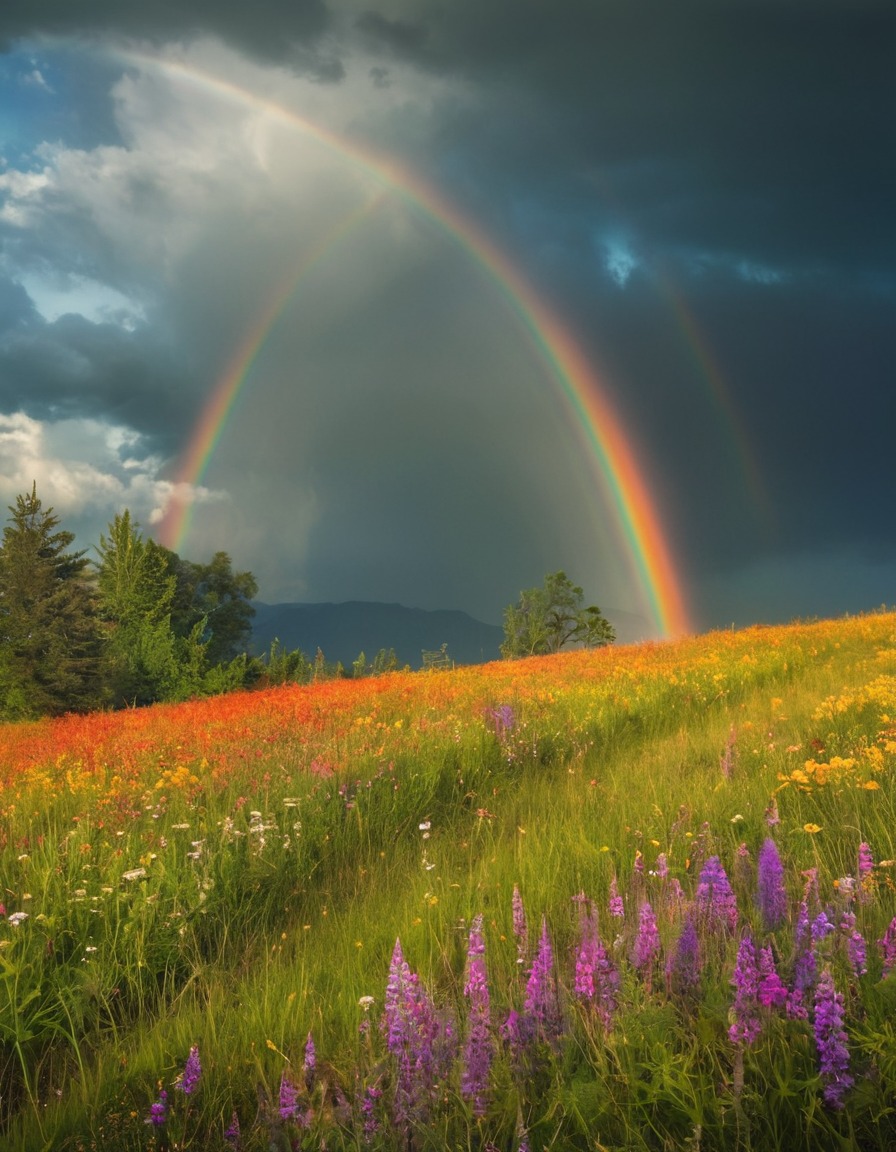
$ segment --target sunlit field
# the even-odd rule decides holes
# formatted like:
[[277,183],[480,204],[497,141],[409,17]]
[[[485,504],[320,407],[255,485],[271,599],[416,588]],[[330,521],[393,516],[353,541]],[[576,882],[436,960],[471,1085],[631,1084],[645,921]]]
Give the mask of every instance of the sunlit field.
[[12,1149],[576,1149],[886,1149],[896,1147],[896,615],[883,613],[852,619],[713,634],[673,643],[602,649],[484,666],[293,686],[190,703],[0,727],[0,1147]]

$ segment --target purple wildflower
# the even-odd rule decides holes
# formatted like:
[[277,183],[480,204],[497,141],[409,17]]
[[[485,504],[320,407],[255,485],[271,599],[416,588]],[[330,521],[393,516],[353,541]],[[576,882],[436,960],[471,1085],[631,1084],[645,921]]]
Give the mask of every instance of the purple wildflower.
[[237,1151],[241,1148],[241,1133],[238,1115],[235,1109],[232,1114],[231,1123],[224,1133],[224,1139],[227,1145]]
[[285,1071],[281,1075],[279,1094],[279,1115],[284,1120],[297,1119],[299,1114],[298,1096],[297,1089]]
[[780,818],[778,808],[777,800],[776,796],[772,796],[768,805],[765,810],[765,821],[768,827],[772,828],[780,824]]
[[777,971],[771,946],[767,945],[760,949],[759,958],[759,970],[760,980],[757,990],[757,999],[762,1006],[770,1008],[782,1008],[786,1006],[788,1001],[788,992]]
[[624,905],[623,900],[618,891],[617,879],[614,873],[610,886],[608,907],[610,916],[617,919],[624,919]]
[[530,1015],[538,1032],[548,1039],[554,1039],[559,1034],[559,1008],[554,980],[554,963],[553,952],[545,918],[543,917],[541,935],[527,984],[524,1006],[526,1013]]
[[821,911],[814,920],[811,925],[811,933],[813,940],[818,941],[822,940],[828,935],[835,930],[835,926],[828,917],[825,911]]
[[146,1118],[145,1123],[151,1125],[156,1128],[160,1128],[164,1126],[168,1118],[168,1093],[163,1089],[160,1090],[158,1100],[151,1105],[149,1116]]
[[644,871],[644,861],[641,851],[636,849],[633,870],[636,877],[642,876]]
[[579,998],[595,1003],[598,1014],[604,1027],[609,1027],[616,1005],[616,996],[620,981],[619,975],[599,937],[593,913],[583,917],[580,943],[576,956],[575,993]]
[[817,961],[814,950],[814,944],[809,917],[807,902],[805,898],[800,902],[794,936],[795,957],[794,966],[794,987],[788,998],[787,1011],[789,1017],[795,1019],[808,1019],[808,1014],[804,1004],[804,994],[814,986],[817,975]]
[[750,1047],[758,1038],[761,1031],[761,1022],[758,1012],[758,998],[760,979],[755,948],[751,935],[747,932],[740,942],[736,963],[731,982],[736,990],[732,1010],[733,1021],[729,1028],[729,1036],[733,1043]]
[[504,704],[489,710],[487,714],[494,724],[495,733],[499,740],[502,739],[516,727],[516,717],[512,706]]
[[190,1050],[178,1087],[186,1095],[190,1095],[195,1091],[201,1076],[201,1066],[199,1057],[198,1046],[193,1045]]
[[517,886],[515,884],[512,899],[513,933],[517,941],[517,963],[520,965],[524,964],[528,948],[528,932],[524,906]]
[[645,900],[641,905],[639,912],[639,924],[637,936],[633,947],[631,960],[634,967],[643,974],[648,983],[651,979],[653,966],[660,953],[660,939],[655,915],[649,901]]
[[377,1103],[382,1095],[382,1091],[377,1085],[368,1085],[365,1089],[360,1105],[360,1113],[363,1121],[362,1130],[365,1143],[371,1143],[374,1137],[378,1134],[380,1127],[377,1111]]
[[311,1031],[307,1036],[304,1052],[303,1065],[303,1070],[306,1087],[309,1092],[314,1082],[316,1067],[316,1051]]
[[736,899],[725,871],[718,857],[714,855],[707,859],[701,871],[695,895],[695,904],[697,911],[705,925],[710,928],[719,927],[732,931],[736,928],[738,917]]
[[843,914],[840,924],[840,931],[846,939],[847,956],[854,976],[857,978],[867,973],[867,949],[865,939],[856,927],[856,918],[855,913],[848,911]]
[[882,975],[885,979],[896,966],[896,917],[894,917],[886,929],[883,937],[877,942],[882,958]]
[[757,900],[766,930],[773,930],[783,925],[787,912],[787,897],[783,879],[784,871],[775,841],[768,837],[764,842],[759,852],[757,864]]
[[487,1104],[487,1094],[492,1055],[492,1045],[490,1033],[490,1002],[484,953],[485,949],[482,933],[482,916],[478,915],[471,925],[467,954],[467,977],[463,993],[469,999],[468,1032],[464,1055],[464,1068],[461,1080],[461,1093],[473,1102],[473,1114],[478,1117],[485,1115]]
[[847,1046],[847,1035],[843,1027],[843,996],[837,992],[829,969],[825,968],[818,981],[815,997],[815,1011],[814,1030],[819,1062],[819,1071],[825,1084],[824,1097],[827,1105],[838,1110],[844,1106],[843,1096],[853,1086],[854,1078],[848,1073],[849,1057]]
[[686,996],[694,992],[699,984],[700,970],[699,943],[693,916],[687,915],[673,952],[669,957],[666,967],[666,974],[670,990],[681,996]]
[[656,877],[662,880],[666,879],[668,875],[668,862],[666,853],[661,853],[657,856],[655,868]]

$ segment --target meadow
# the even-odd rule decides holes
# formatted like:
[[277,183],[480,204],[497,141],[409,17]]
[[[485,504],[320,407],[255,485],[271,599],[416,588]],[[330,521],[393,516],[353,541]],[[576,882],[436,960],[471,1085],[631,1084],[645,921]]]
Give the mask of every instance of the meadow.
[[0,1146],[13,1150],[333,1149],[422,1150],[886,1149],[896,1147],[896,615],[882,612],[861,617],[709,634],[675,642],[593,650],[481,666],[288,686],[188,703],[0,726]]

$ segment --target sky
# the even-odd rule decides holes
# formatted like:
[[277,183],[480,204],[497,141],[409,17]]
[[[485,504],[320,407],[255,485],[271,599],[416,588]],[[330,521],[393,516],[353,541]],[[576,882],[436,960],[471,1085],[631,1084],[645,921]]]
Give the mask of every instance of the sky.
[[144,531],[193,561],[227,550],[237,569],[253,571],[264,602],[371,600],[462,610],[490,622],[547,573],[563,568],[627,639],[864,611],[896,602],[896,135],[896,8],[882,0],[301,0],[141,0],[6,0],[0,8],[0,499],[5,506],[33,486],[90,555],[114,515],[127,507]]

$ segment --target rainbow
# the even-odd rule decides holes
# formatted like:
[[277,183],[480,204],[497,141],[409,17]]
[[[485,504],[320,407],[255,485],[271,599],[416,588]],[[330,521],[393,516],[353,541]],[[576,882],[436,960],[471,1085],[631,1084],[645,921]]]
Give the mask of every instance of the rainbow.
[[[255,110],[311,138],[424,213],[454,241],[461,245],[499,288],[558,383],[579,434],[609,494],[630,565],[652,619],[662,636],[680,635],[691,631],[681,581],[629,434],[622,427],[604,387],[575,340],[514,265],[477,224],[465,216],[424,179],[394,162],[303,117],[273,100],[237,86],[194,65],[128,51],[123,59],[158,69],[162,73]],[[188,502],[183,490],[197,483],[218,440],[253,361],[289,295],[285,282],[272,293],[211,395],[194,430],[179,470],[173,503]],[[183,539],[186,517],[184,511],[165,516],[165,539]],[[293,288],[306,268],[289,277]],[[326,237],[316,254],[317,261],[326,249]]]
[[155,525],[157,538],[166,547],[179,552],[189,530],[192,515],[194,487],[199,483],[218,444],[242,389],[270,332],[303,278],[365,219],[369,217],[383,199],[383,193],[379,191],[324,234],[283,278],[271,293],[245,333],[226,369],[218,380],[203,407],[186,450],[181,456],[170,496],[161,519]]

